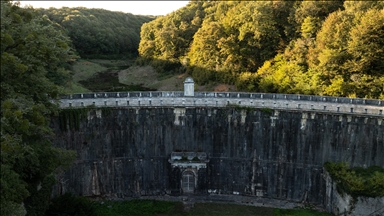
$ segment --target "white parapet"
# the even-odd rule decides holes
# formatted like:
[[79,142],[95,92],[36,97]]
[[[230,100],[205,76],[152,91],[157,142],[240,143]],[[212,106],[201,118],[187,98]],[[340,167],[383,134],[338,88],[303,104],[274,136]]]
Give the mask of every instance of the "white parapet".
[[238,106],[254,108],[267,108],[277,110],[296,110],[318,112],[360,115],[373,115],[383,117],[384,103],[380,100],[340,98],[320,96],[291,95],[260,93],[248,93],[228,92],[224,93],[210,92],[193,92],[193,80],[187,78],[185,84],[192,84],[188,92],[187,87],[185,92],[137,92],[103,93],[89,93],[69,95],[60,100],[60,108],[72,108],[92,106],[97,107],[180,107],[224,107],[231,106],[238,107]]

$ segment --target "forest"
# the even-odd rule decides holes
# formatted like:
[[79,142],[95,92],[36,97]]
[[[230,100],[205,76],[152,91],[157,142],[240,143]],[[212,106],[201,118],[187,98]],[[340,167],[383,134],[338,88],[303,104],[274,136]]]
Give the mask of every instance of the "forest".
[[384,99],[384,1],[192,1],[186,6],[165,16],[141,16],[99,9],[75,8],[47,9],[21,8],[17,2],[1,1],[1,117],[1,201],[0,215],[44,215],[49,210],[52,187],[64,170],[70,167],[76,156],[75,152],[53,147],[51,140],[55,137],[49,126],[51,118],[60,115],[57,100],[60,94],[64,94],[74,76],[73,65],[81,59],[92,58],[114,59],[119,58],[137,58],[135,65],[152,65],[160,76],[164,74],[185,74],[193,77],[197,84],[220,83],[235,85],[238,91],[288,93]]
[[59,115],[58,99],[60,94],[64,94],[74,75],[72,69],[73,65],[81,58],[94,57],[98,58],[126,56],[135,57],[138,53],[139,36],[141,24],[154,18],[96,9],[77,8],[73,9],[65,8],[59,9],[51,8],[47,10],[29,7],[21,8],[18,2],[6,1],[1,1],[1,72],[0,76],[1,86],[1,144],[0,215],[45,215],[50,207],[50,198],[53,186],[57,183],[57,179],[65,170],[71,166],[77,155],[74,151],[56,148],[52,145],[52,141],[55,137],[50,126],[51,118]]
[[384,1],[191,1],[187,6],[163,17],[159,17],[148,23],[142,24],[139,49],[142,62],[152,64],[160,73],[171,70],[175,73],[188,72],[199,85],[211,82],[226,83],[236,85],[238,91],[320,95],[384,99]]
[[140,29],[143,23],[148,22],[154,19],[154,16],[149,16],[135,15],[128,13],[118,12],[114,12],[102,9],[90,9],[83,7],[72,8],[64,7],[59,9],[55,8],[43,9],[41,8],[37,11],[44,16],[47,16],[49,20],[56,23],[62,27],[70,38],[79,55],[84,58],[103,58],[110,59],[116,57],[123,56],[136,57],[138,54],[138,46],[140,39]]

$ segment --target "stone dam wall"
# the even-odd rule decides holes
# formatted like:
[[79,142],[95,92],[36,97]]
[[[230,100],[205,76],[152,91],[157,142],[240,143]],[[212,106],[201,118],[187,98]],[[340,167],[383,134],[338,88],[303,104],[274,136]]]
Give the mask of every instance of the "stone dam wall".
[[[124,198],[146,196],[173,196],[190,194],[212,196],[247,197],[251,199],[273,199],[289,202],[308,203],[325,208],[330,203],[327,195],[323,164],[328,161],[347,161],[350,165],[363,167],[374,166],[384,167],[384,125],[381,101],[358,102],[346,98],[347,103],[337,103],[328,98],[323,102],[322,96],[317,103],[305,100],[307,108],[297,107],[298,102],[280,95],[280,103],[272,97],[268,100],[264,98],[255,99],[252,108],[236,107],[225,107],[228,101],[243,105],[250,104],[251,99],[224,97],[221,102],[216,104],[217,95],[209,98],[210,105],[205,104],[204,97],[158,97],[157,104],[149,103],[149,96],[144,99],[138,96],[127,101],[128,95],[122,98],[118,97],[88,98],[62,98],[62,108],[69,107],[69,103],[74,107],[96,105],[89,107],[85,117],[80,119],[78,130],[67,125],[64,131],[58,119],[51,121],[56,135],[54,142],[55,146],[76,150],[78,157],[73,167],[62,175],[59,183],[55,188],[55,194],[71,191],[81,196],[103,196]],[[295,106],[284,109],[287,101],[291,101]],[[199,98],[204,103],[194,105]],[[328,108],[334,108],[324,110],[324,102]],[[141,104],[132,104],[140,100]],[[148,105],[143,107],[143,100]],[[356,108],[351,112],[350,106]],[[279,108],[275,103],[282,104]]]

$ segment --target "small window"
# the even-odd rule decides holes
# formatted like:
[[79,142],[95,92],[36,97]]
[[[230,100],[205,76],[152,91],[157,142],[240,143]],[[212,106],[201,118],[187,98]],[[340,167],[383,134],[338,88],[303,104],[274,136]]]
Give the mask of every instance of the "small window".
[[193,172],[187,171],[185,172],[184,172],[182,180],[182,185],[184,193],[193,193],[195,188],[195,178]]

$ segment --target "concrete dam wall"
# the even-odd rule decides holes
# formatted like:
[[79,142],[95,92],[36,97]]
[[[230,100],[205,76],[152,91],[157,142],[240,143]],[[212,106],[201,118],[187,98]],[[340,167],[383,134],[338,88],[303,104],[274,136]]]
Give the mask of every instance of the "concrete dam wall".
[[140,106],[88,107],[84,118],[79,118],[78,127],[70,128],[68,121],[65,130],[58,119],[51,121],[56,135],[54,142],[55,146],[76,150],[78,157],[73,167],[62,175],[60,181],[55,190],[56,194],[70,191],[83,196],[136,197],[140,196],[193,194],[198,195],[224,194],[234,196],[260,197],[298,202],[306,202],[321,206],[326,204],[326,183],[323,173],[323,163],[329,161],[345,161],[354,166],[368,167],[373,165],[384,167],[384,126],[383,115],[378,115],[383,106],[377,106],[375,115],[359,114],[355,112],[337,113],[312,110],[286,109],[256,107],[248,108],[243,107],[185,106],[164,106],[144,107]]

